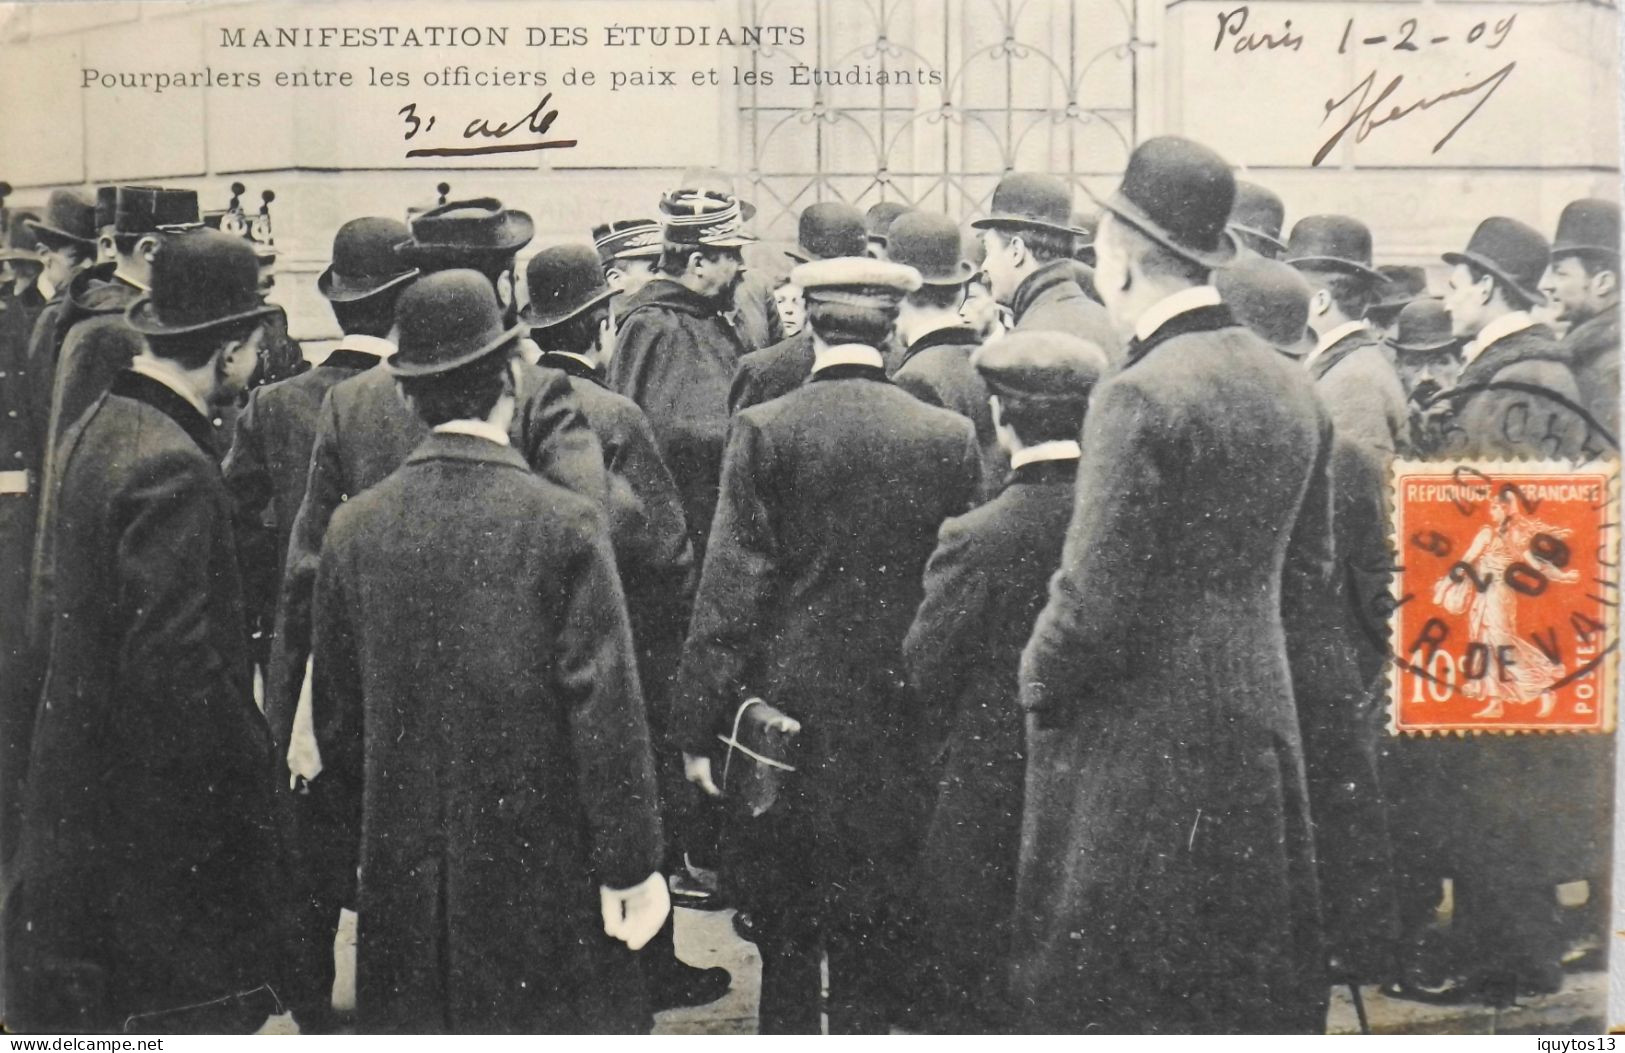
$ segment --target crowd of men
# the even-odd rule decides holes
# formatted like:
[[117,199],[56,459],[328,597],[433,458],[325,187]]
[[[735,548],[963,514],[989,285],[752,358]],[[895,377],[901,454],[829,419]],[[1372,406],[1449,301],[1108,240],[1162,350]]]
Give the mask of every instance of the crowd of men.
[[[1606,923],[1610,738],[1595,735],[1395,739],[1384,732],[1389,645],[1379,614],[1393,568],[1385,481],[1392,459],[1612,456],[1619,402],[1619,206],[1588,198],[1565,207],[1552,240],[1515,217],[1489,217],[1443,260],[1442,301],[1419,266],[1377,266],[1369,227],[1350,215],[1287,217],[1283,201],[1197,142],[1161,136],[1135,148],[1119,186],[1090,216],[1059,177],[1012,172],[975,221],[899,206],[808,205],[783,283],[744,266],[753,210],[724,179],[703,173],[659,198],[657,219],[619,219],[517,262],[535,234],[529,215],[485,197],[344,223],[317,284],[345,336],[313,367],[289,363],[285,319],[265,298],[268,254],[239,228],[205,221],[193,191],[137,185],[61,192],[9,225],[0,321],[0,535],[5,1017],[13,1030],[247,1031],[285,1006],[305,1031],[332,1030],[333,941],[342,907],[359,914],[355,1029],[367,1032],[640,1032],[658,1009],[720,998],[732,979],[675,957],[671,901],[736,908],[736,928],[760,948],[763,1032],[1320,1032],[1333,985],[1382,984],[1392,997],[1501,1004],[1562,986],[1565,968],[1596,961]],[[1557,884],[1588,881],[1585,906],[1560,908]]]

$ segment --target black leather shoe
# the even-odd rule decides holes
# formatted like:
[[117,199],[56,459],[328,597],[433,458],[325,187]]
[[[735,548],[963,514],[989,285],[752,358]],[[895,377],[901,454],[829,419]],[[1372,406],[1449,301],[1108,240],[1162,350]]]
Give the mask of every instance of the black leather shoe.
[[646,978],[652,1006],[655,1011],[699,1006],[714,1002],[726,995],[731,988],[732,974],[723,967],[702,968],[691,966],[674,958],[647,971]]

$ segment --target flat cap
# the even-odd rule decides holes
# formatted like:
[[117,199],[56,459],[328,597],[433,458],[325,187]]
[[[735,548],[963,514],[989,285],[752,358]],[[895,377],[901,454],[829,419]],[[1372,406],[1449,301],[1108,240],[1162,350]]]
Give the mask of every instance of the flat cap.
[[800,264],[791,270],[790,281],[801,288],[808,301],[820,300],[849,303],[855,306],[878,307],[895,306],[903,296],[920,288],[922,284],[921,274],[912,267],[865,257],[837,257]]
[[971,360],[992,393],[1032,400],[1079,402],[1085,399],[1107,370],[1107,356],[1096,344],[1068,334],[1057,332],[1033,331],[1013,333],[983,345],[973,353]]

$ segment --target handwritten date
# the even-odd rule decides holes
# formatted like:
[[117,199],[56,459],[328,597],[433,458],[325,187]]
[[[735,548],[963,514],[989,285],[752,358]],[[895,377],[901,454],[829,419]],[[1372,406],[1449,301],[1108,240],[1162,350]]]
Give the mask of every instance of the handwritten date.
[[[466,122],[461,133],[463,139],[503,139],[518,131],[523,131],[535,136],[546,136],[559,116],[559,110],[549,107],[553,96],[548,92],[527,114],[511,120],[477,117]],[[461,157],[572,148],[579,142],[574,139],[538,139],[533,141],[496,143],[457,147],[415,148],[406,151],[406,157]],[[420,132],[427,133],[433,129],[436,119],[434,115],[419,116],[417,103],[409,103],[398,111],[408,127],[403,134],[403,140],[413,140]]]

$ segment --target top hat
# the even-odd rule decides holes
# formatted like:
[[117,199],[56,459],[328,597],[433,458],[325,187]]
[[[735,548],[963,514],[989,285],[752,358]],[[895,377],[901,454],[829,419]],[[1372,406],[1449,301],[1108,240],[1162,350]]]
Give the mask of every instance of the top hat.
[[408,230],[404,222],[382,217],[364,217],[349,221],[339,228],[334,239],[330,264],[317,278],[317,290],[331,302],[345,303],[363,300],[410,281],[420,274],[416,269],[404,266],[394,248],[408,237]]
[[1119,189],[1100,204],[1118,218],[1167,250],[1201,266],[1215,268],[1229,262],[1237,253],[1234,239],[1225,228],[1235,199],[1235,181],[1228,164],[1216,152],[1194,141],[1174,136],[1159,136],[1143,142],[1131,154]]
[[529,302],[520,314],[520,321],[527,327],[544,328],[561,323],[612,297],[615,291],[608,285],[597,252],[587,246],[567,244],[546,248],[531,258],[525,271]]
[[49,248],[65,245],[94,246],[97,236],[95,201],[75,189],[58,189],[51,192],[43,218],[27,221],[39,239]]
[[851,206],[841,202],[820,202],[809,206],[802,211],[798,220],[798,238],[796,247],[786,251],[786,255],[799,262],[836,257],[863,255],[867,245],[865,218]]
[[731,174],[714,167],[692,167],[685,169],[678,186],[720,196],[731,197],[738,201],[742,219],[747,222],[754,218],[757,211],[753,204],[739,195],[734,178]]
[[1070,334],[1051,331],[1012,332],[977,348],[969,359],[993,394],[1033,401],[1083,403],[1108,368],[1106,354],[1095,344]]
[[1385,342],[1397,352],[1424,353],[1438,353],[1455,350],[1462,344],[1462,339],[1454,335],[1451,317],[1447,308],[1438,300],[1424,298],[1415,300],[1399,311],[1397,318],[1397,334]]
[[1445,252],[1442,257],[1449,264],[1469,264],[1487,272],[1514,289],[1529,301],[1538,303],[1545,299],[1537,290],[1551,256],[1550,244],[1537,230],[1517,220],[1502,216],[1494,216],[1483,220],[1475,230],[1464,252]]
[[197,333],[273,314],[280,309],[263,301],[258,294],[259,267],[253,249],[244,239],[213,230],[199,229],[164,239],[152,261],[151,292],[132,303],[125,316],[131,327],[145,336],[160,337]]
[[1306,351],[1309,314],[1312,291],[1308,283],[1297,270],[1288,264],[1261,256],[1254,255],[1241,258],[1214,273],[1214,283],[1223,301],[1233,312],[1237,319],[1272,346],[1291,352]]
[[504,328],[501,309],[490,281],[477,271],[466,269],[450,269],[423,276],[403,293],[397,306],[398,350],[386,360],[389,371],[397,377],[423,377],[447,373],[509,348],[522,331],[522,327]]
[[955,222],[943,214],[914,210],[902,214],[893,221],[889,229],[888,257],[891,262],[914,268],[926,285],[960,285],[970,280],[975,268],[962,254],[961,232]]
[[1564,255],[1601,255],[1618,260],[1620,248],[1620,206],[1614,201],[1587,198],[1574,201],[1565,206],[1560,216],[1551,250],[1553,258]]
[[1399,265],[1381,265],[1377,269],[1385,281],[1379,288],[1379,299],[1367,308],[1366,317],[1386,326],[1403,307],[1426,294],[1427,281],[1425,269],[1419,266]]
[[42,265],[38,250],[38,240],[32,223],[39,217],[32,211],[17,210],[9,213],[6,226],[4,247],[0,249],[0,262],[29,262]]
[[593,230],[594,243],[601,265],[606,266],[619,259],[658,258],[662,251],[663,239],[661,225],[653,219],[631,219],[596,225]]
[[98,187],[96,192],[95,215],[95,221],[98,232],[115,224],[118,187],[110,185]]
[[743,218],[738,200],[734,197],[698,189],[684,188],[665,194],[660,203],[664,240],[673,244],[696,247],[738,248],[757,240],[743,228]]
[[895,308],[903,296],[918,289],[922,284],[920,274],[913,268],[898,263],[857,256],[813,261],[799,265],[791,270],[790,281],[802,289],[808,301],[844,303],[855,307],[876,309]]
[[1372,267],[1372,238],[1369,228],[1359,220],[1348,216],[1324,214],[1305,217],[1297,222],[1292,228],[1285,251],[1285,262],[1304,269],[1334,271],[1381,281],[1384,276]]
[[1029,227],[1052,230],[1071,235],[1083,233],[1072,226],[1072,193],[1066,183],[1051,175],[1037,173],[1013,172],[1004,176],[995,187],[990,204],[990,215],[972,222],[972,227],[980,228]]
[[1273,256],[1288,248],[1280,239],[1284,224],[1284,203],[1274,191],[1255,183],[1237,180],[1236,195],[1228,221],[1228,227],[1234,233],[1240,234],[1251,245],[1261,244],[1271,252],[1260,253]]
[[885,245],[888,241],[889,229],[894,221],[905,212],[909,210],[909,206],[897,201],[879,201],[868,208],[863,218],[867,240],[877,241]]
[[534,227],[531,217],[523,211],[504,208],[500,200],[492,197],[447,202],[410,218],[410,236],[396,245],[395,251],[403,259],[418,266],[436,262],[443,264],[478,259],[502,258],[514,255],[533,239]]
[[116,235],[146,235],[168,230],[198,227],[201,223],[196,191],[148,186],[118,186],[116,190],[114,225]]

